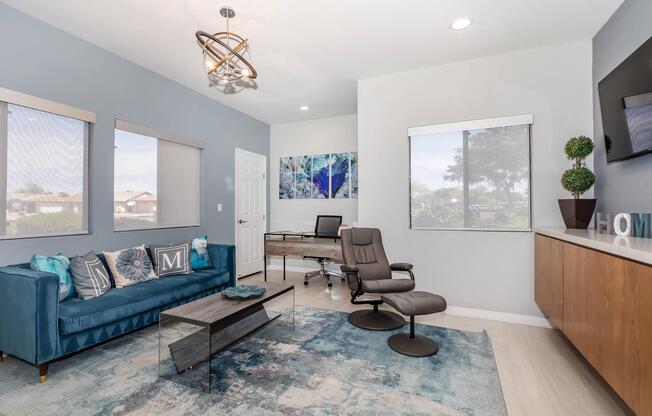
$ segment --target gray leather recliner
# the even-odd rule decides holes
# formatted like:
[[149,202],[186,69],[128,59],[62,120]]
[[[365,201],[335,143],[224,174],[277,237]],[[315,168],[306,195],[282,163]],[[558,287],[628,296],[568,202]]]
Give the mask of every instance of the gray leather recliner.
[[[383,302],[380,298],[368,299],[360,299],[365,294],[380,294],[410,292],[415,286],[411,263],[395,263],[390,265],[386,256],[382,242],[380,229],[370,228],[354,228],[342,230],[341,239],[344,263],[340,268],[345,274],[351,293],[351,303],[356,304],[372,304],[373,309],[358,310],[349,314],[348,321],[354,325],[368,330],[389,330],[401,327],[406,322],[402,316],[393,312],[381,310],[377,307]],[[400,271],[409,273],[409,278],[394,279],[391,271]]]

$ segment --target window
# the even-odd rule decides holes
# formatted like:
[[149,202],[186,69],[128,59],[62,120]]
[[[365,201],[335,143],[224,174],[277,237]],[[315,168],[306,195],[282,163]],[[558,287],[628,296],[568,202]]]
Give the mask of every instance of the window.
[[494,230],[499,231],[525,231],[530,229],[531,218],[530,207],[530,127],[533,115],[524,115],[441,125],[409,128],[410,152],[410,220],[412,229]]
[[116,231],[192,226],[199,226],[199,199],[200,150],[198,142],[185,139],[167,137],[150,129],[117,120],[115,134],[114,169],[114,227]]
[[17,238],[88,233],[87,172],[88,122],[78,119],[49,112],[59,108],[65,113],[71,113],[72,108],[1,89],[0,98],[15,97],[20,102],[30,103],[49,110],[45,111],[0,100],[0,218],[0,238]]

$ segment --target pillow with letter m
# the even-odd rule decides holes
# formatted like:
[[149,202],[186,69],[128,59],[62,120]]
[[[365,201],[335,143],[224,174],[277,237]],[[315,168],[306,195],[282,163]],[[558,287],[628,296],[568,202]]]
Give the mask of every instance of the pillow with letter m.
[[191,242],[186,242],[181,244],[171,245],[150,245],[150,251],[156,274],[160,277],[171,275],[186,274],[190,274],[192,271],[190,260],[191,250]]

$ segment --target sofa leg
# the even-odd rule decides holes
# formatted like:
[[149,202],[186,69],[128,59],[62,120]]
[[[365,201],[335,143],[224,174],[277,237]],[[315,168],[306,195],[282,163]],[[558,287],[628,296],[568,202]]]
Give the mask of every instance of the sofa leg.
[[46,382],[49,364],[43,364],[39,365],[39,381],[41,384]]
[[3,352],[1,350],[0,352],[0,362],[1,364],[4,360]]

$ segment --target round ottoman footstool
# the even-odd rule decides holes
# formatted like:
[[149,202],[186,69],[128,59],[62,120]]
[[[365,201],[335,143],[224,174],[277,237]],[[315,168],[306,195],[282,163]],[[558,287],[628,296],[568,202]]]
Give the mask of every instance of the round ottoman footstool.
[[381,295],[381,299],[402,314],[410,316],[410,332],[395,334],[389,337],[388,342],[389,346],[395,351],[404,355],[416,357],[424,357],[433,355],[437,353],[439,348],[438,344],[432,339],[422,335],[415,334],[415,316],[442,312],[446,310],[446,302],[443,297],[428,292],[420,291],[402,293]]

